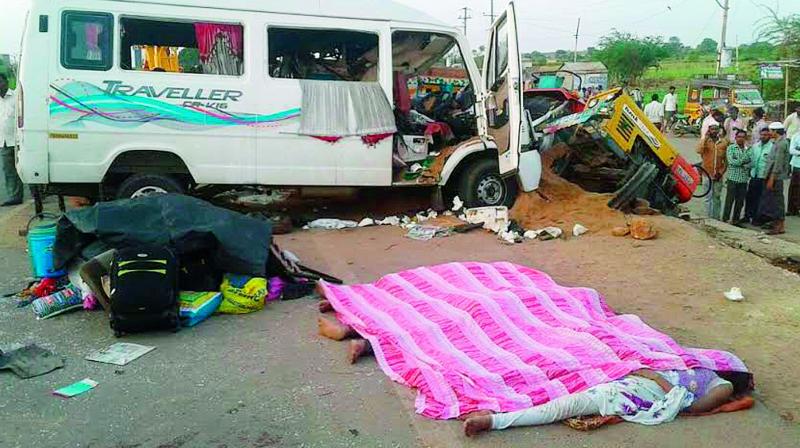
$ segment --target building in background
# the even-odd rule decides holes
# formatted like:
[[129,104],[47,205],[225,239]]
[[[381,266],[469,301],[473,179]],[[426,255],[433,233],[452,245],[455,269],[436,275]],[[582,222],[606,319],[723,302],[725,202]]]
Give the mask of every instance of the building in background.
[[[608,68],[601,62],[568,62],[561,66],[560,70],[565,71],[564,76],[564,87],[571,90],[583,87],[591,87],[596,90],[600,85],[603,89],[607,89],[609,85]],[[579,75],[582,79],[582,84],[572,75],[568,71]]]

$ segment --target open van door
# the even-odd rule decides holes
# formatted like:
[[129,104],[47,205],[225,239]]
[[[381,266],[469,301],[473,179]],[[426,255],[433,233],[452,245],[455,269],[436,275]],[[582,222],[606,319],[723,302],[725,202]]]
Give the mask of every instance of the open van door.
[[483,69],[484,91],[484,105],[486,112],[489,136],[497,143],[500,174],[504,176],[518,172],[522,144],[523,98],[521,60],[514,3],[510,2],[506,10],[492,26]]

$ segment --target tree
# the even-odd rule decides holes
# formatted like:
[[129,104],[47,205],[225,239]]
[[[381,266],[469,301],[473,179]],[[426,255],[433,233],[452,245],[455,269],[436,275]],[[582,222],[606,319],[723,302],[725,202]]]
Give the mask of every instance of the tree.
[[557,50],[555,53],[555,57],[557,61],[562,62],[568,62],[572,61],[573,57],[571,52],[564,50]]
[[682,58],[685,54],[686,48],[681,41],[679,37],[675,36],[670,37],[665,45],[665,49],[668,53],[669,57],[674,58]]
[[626,80],[630,82],[636,82],[648,68],[659,66],[659,62],[668,55],[661,37],[652,37],[638,38],[631,34],[613,30],[610,34],[601,38],[597,58],[607,66],[611,80],[618,81]]
[[718,42],[710,38],[706,38],[697,46],[696,50],[701,54],[713,54],[718,52],[719,46]]
[[531,61],[533,65],[538,66],[547,64],[547,57],[542,53],[537,51],[533,51],[525,55],[527,59]]
[[[780,58],[795,59],[800,52],[800,14],[795,14],[781,17],[776,10],[766,7],[770,14],[763,20],[759,32],[759,37],[763,40],[776,45],[777,56]],[[765,95],[768,99],[773,98],[781,98],[783,95],[783,86],[779,86],[778,83],[769,83],[765,85],[766,90]],[[795,99],[800,100],[800,78],[796,74],[790,77],[789,95]],[[792,70],[796,73],[797,69]]]

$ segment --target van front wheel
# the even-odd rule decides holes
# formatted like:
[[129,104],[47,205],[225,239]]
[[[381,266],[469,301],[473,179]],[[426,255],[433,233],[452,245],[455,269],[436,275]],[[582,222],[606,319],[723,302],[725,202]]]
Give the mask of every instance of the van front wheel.
[[187,191],[183,185],[172,176],[159,174],[136,174],[129,177],[119,185],[116,195],[117,199],[129,199],[169,193],[183,194]]
[[468,208],[469,207],[504,206],[511,208],[516,200],[518,189],[515,177],[505,179],[500,176],[498,162],[492,159],[481,159],[469,166],[462,175],[459,184],[458,193]]

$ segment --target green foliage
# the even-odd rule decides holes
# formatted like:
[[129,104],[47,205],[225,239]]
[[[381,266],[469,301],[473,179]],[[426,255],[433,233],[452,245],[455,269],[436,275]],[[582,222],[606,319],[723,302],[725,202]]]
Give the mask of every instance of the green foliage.
[[537,51],[532,52],[525,55],[525,59],[531,60],[533,64],[538,66],[547,64],[547,58],[544,54]]
[[639,38],[629,33],[625,33],[615,30],[610,34],[601,38],[599,48],[596,54],[596,58],[605,64],[609,71],[610,78],[617,82],[624,80],[634,83],[641,77],[648,68],[658,67],[660,61],[669,56],[661,37],[652,37]]
[[696,49],[699,54],[716,54],[719,50],[719,46],[718,42],[713,39],[709,38],[705,38],[697,47]]
[[569,62],[573,60],[573,54],[565,50],[557,50],[555,53],[555,57],[557,61],[562,62]]
[[193,73],[200,64],[200,58],[198,49],[190,48],[184,48],[179,52],[178,57],[179,61],[179,65],[184,73]]

